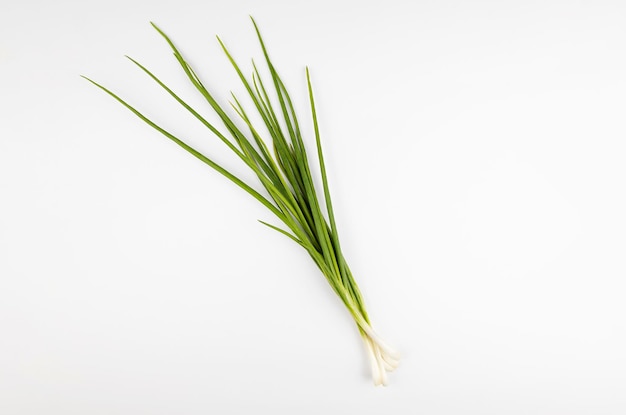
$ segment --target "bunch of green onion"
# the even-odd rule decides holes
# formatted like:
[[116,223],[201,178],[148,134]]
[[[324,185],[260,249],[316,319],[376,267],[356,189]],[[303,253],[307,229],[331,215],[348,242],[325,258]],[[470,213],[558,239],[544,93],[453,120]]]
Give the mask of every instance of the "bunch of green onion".
[[[371,365],[372,374],[375,385],[387,385],[387,372],[395,369],[398,364],[398,356],[373,330],[360,292],[341,250],[332,205],[322,150],[312,87],[308,68],[305,69],[323,191],[323,202],[315,189],[307,154],[292,101],[270,58],[256,23],[252,20],[271,78],[271,84],[264,83],[254,62],[251,78],[246,77],[218,36],[218,41],[244,86],[264,124],[263,131],[252,124],[250,117],[234,94],[230,104],[245,126],[241,129],[203,84],[198,76],[168,36],[152,22],[154,27],[168,43],[188,79],[207,102],[221,120],[227,133],[223,133],[184,101],[149,70],[134,59],[127,57],[235,153],[255,174],[268,197],[148,118],[108,89],[90,79],[85,78],[117,100],[147,124],[214,169],[251,195],[273,213],[285,225],[284,229],[260,220],[265,225],[288,237],[305,249],[319,268],[334,291],[352,315],[364,342]],[[264,140],[263,135],[269,135],[271,149]],[[322,202],[326,209],[324,214]]]

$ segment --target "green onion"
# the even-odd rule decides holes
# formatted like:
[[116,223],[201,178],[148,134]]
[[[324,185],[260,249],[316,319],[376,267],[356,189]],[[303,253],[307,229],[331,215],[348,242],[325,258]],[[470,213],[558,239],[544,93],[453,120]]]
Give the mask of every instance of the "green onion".
[[[284,224],[283,228],[261,221],[264,225],[285,235],[305,249],[316,264],[330,285],[352,316],[363,339],[371,365],[372,374],[375,385],[387,385],[387,372],[397,368],[398,356],[372,329],[362,296],[341,250],[331,199],[321,144],[317,116],[309,71],[306,67],[306,77],[323,190],[323,201],[315,187],[303,138],[290,95],[272,63],[256,22],[252,20],[271,79],[269,83],[263,81],[254,62],[251,77],[246,77],[218,36],[218,41],[241,81],[264,125],[263,131],[255,126],[234,93],[230,105],[240,119],[236,122],[207,89],[180,51],[166,34],[152,22],[152,25],[165,40],[188,79],[218,116],[227,132],[223,133],[184,101],[147,68],[132,58],[127,58],[144,72],[234,152],[254,173],[259,180],[262,190],[257,190],[218,164],[154,122],[107,88],[85,77],[89,81],[112,97],[153,128],[220,173],[244,190],[266,207]],[[263,136],[269,135],[270,148]],[[245,125],[242,130],[237,123]],[[263,190],[269,197],[262,195]]]

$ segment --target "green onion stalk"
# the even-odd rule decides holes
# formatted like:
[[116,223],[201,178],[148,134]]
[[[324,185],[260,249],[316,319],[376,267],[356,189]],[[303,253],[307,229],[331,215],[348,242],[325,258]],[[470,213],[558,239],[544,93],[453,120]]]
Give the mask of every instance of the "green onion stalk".
[[187,78],[221,120],[225,132],[221,131],[182,99],[152,72],[134,59],[126,57],[131,61],[227,146],[257,177],[262,190],[258,190],[147,117],[110,90],[89,78],[85,78],[111,96],[143,121],[191,154],[217,171],[244,190],[273,213],[285,226],[281,227],[261,221],[261,223],[289,238],[306,250],[353,318],[364,343],[371,366],[374,385],[387,385],[387,372],[394,370],[399,362],[398,354],[382,340],[373,329],[360,291],[342,252],[335,221],[322,149],[310,73],[306,67],[306,78],[323,191],[323,197],[317,192],[311,172],[309,160],[296,114],[290,95],[272,63],[256,22],[252,20],[271,79],[268,83],[264,82],[253,59],[251,75],[246,77],[219,36],[218,41],[237,74],[263,123],[262,129],[257,128],[235,94],[229,103],[240,120],[235,121],[207,88],[172,40],[156,24],[151,24],[166,41]]

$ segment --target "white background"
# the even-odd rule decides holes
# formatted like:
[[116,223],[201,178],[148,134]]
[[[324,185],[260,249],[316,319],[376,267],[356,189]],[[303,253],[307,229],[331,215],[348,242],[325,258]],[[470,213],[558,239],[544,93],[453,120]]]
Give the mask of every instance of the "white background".
[[[626,4],[621,1],[176,1],[2,1],[0,8],[0,414],[348,414],[626,414],[626,258]],[[247,170],[122,54],[128,54],[150,67],[181,95],[208,113],[163,42],[147,23],[153,19],[176,40],[218,98],[225,103],[231,90],[244,95],[212,36],[220,34],[247,71],[250,56],[261,58],[247,14],[254,15],[297,104],[305,129],[310,127],[303,66],[312,69],[331,185],[344,248],[365,296],[375,327],[404,357],[388,388],[373,388],[364,352],[352,321],[305,253],[289,240],[255,222],[274,218],[250,197],[141,122],[78,75],[83,73],[114,89],[159,122],[248,179]]]

